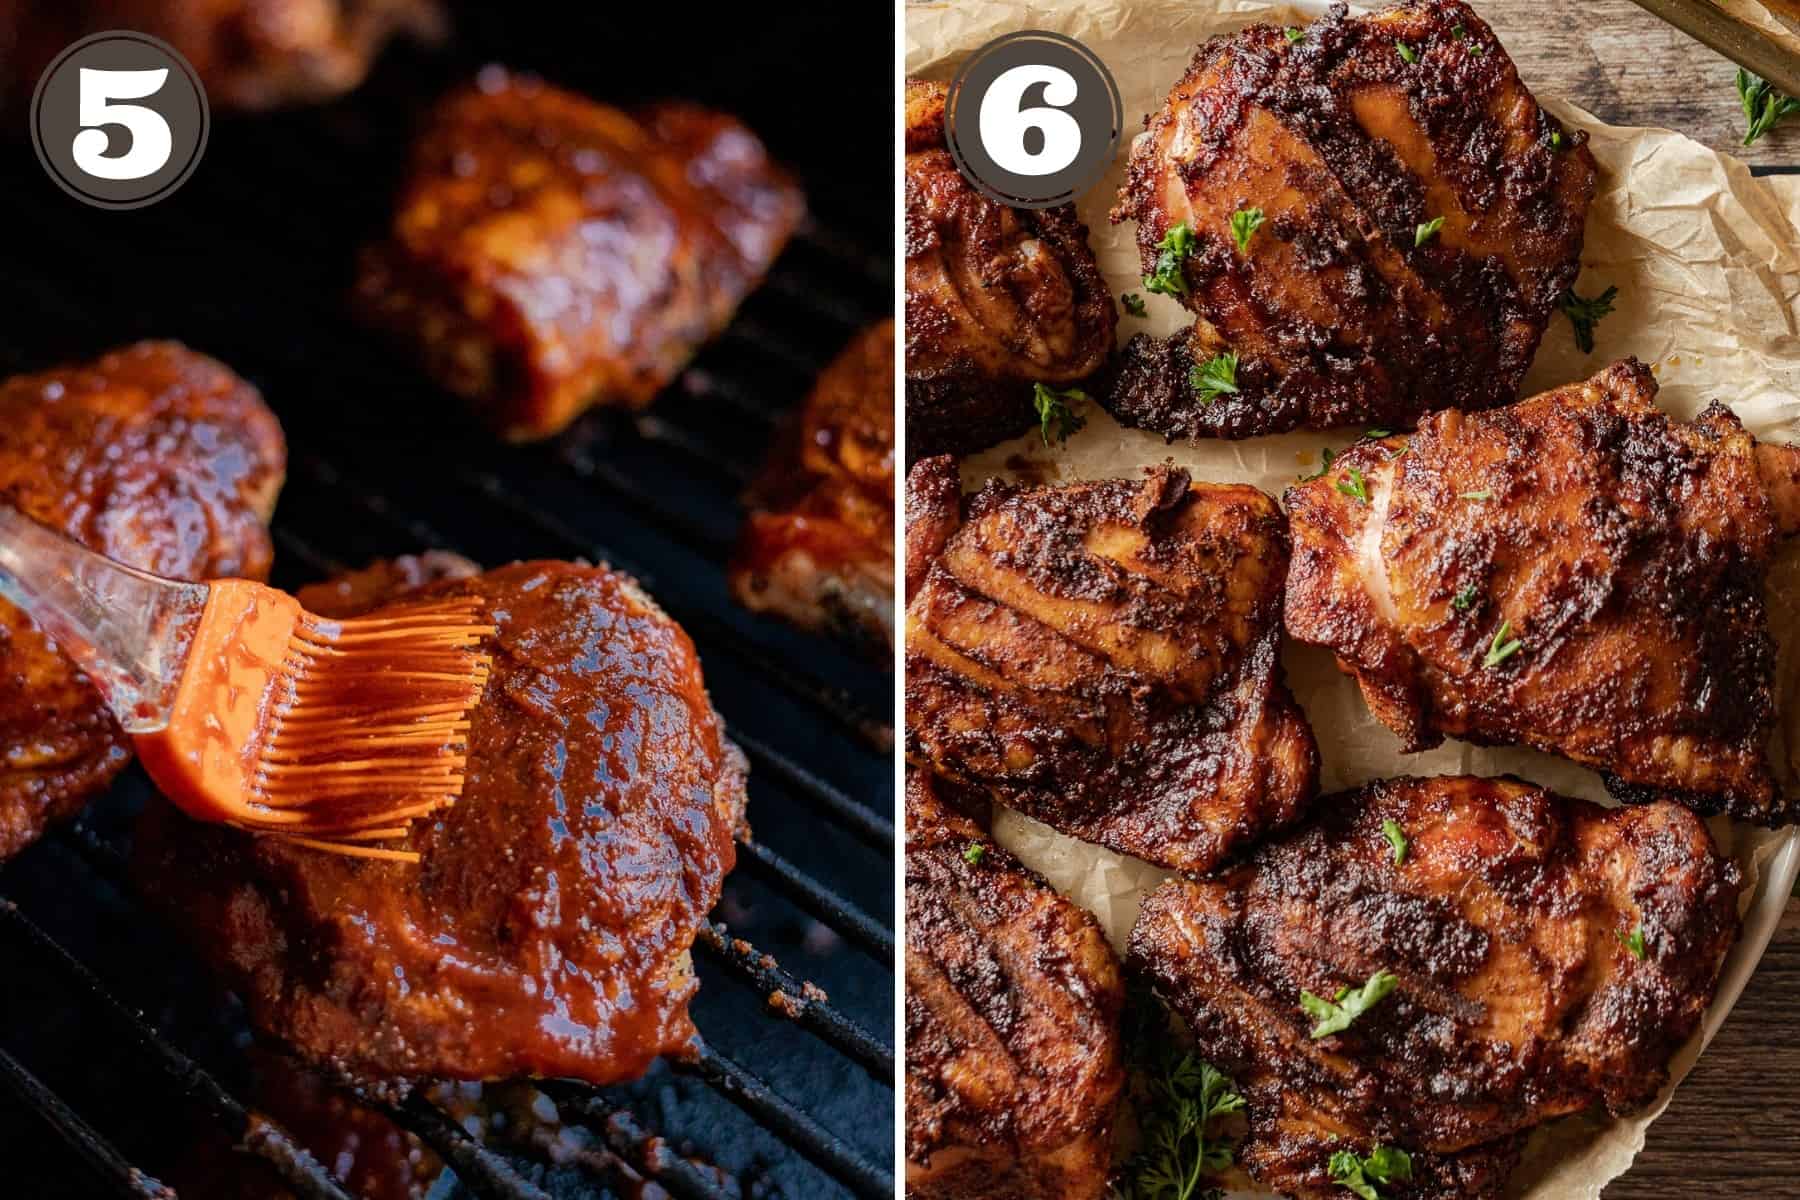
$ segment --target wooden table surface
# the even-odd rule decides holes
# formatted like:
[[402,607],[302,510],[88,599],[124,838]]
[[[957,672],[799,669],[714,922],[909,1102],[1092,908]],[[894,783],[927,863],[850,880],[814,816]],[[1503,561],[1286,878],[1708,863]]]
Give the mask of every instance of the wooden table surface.
[[[1718,1036],[1650,1132],[1647,1145],[1630,1171],[1607,1190],[1605,1200],[1670,1200],[1733,1195],[1754,1200],[1800,1197],[1800,900],[1790,900],[1784,920],[1755,975]],[[1734,86],[1734,65],[1626,0],[1471,0],[1498,33],[1534,93],[1566,97],[1611,124],[1667,126],[1759,167],[1800,168],[1800,115],[1747,148],[1739,145],[1745,124]]]

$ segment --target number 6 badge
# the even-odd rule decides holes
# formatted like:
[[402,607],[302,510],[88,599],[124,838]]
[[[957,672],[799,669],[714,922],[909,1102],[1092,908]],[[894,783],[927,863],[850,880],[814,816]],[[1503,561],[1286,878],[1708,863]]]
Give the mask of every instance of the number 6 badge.
[[959,169],[974,187],[1003,204],[1026,208],[1046,208],[1072,200],[1101,177],[1114,159],[1123,129],[1122,102],[1113,76],[1091,50],[1071,38],[1046,31],[1023,31],[1003,36],[984,45],[965,61],[949,87],[945,109],[946,141]]
[[99,208],[136,209],[167,197],[191,176],[204,150],[211,121],[204,91],[192,66],[167,43],[140,32],[121,30],[95,34],[75,42],[58,55],[39,80],[30,111],[31,135],[39,160],[55,182],[70,195]]

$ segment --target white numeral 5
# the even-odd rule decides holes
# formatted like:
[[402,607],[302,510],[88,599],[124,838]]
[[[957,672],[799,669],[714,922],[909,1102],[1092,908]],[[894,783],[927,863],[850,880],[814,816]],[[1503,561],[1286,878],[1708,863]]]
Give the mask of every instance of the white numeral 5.
[[[145,178],[165,166],[172,154],[172,130],[161,114],[141,105],[109,103],[114,100],[142,99],[158,92],[166,81],[169,69],[119,70],[81,68],[79,75],[79,119],[84,128],[74,136],[71,148],[75,165],[92,177],[109,180],[131,180]],[[109,136],[99,126],[121,125],[130,133],[131,142],[126,154],[108,157]]]

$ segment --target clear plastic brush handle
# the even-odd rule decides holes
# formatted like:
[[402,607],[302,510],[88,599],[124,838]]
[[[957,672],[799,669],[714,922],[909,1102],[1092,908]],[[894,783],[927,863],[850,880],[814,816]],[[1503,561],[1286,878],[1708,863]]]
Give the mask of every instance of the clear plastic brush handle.
[[22,609],[91,680],[128,734],[150,733],[165,727],[190,643],[206,602],[207,585],[168,580],[115,562],[42,525],[9,506],[0,503],[0,595]]

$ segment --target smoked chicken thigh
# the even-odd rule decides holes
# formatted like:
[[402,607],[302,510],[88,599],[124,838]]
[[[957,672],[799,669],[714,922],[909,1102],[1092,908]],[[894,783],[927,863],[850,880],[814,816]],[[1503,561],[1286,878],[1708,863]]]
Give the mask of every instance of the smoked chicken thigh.
[[[1568,130],[1536,104],[1486,22],[1459,0],[1423,0],[1352,18],[1340,3],[1291,41],[1277,25],[1258,25],[1207,41],[1135,145],[1113,221],[1134,220],[1146,276],[1167,256],[1171,288],[1197,318],[1191,330],[1164,340],[1138,334],[1124,352],[1106,404],[1121,422],[1175,437],[1239,437],[1355,423],[1406,425],[1433,408],[1484,408],[1513,400],[1556,302],[1574,280],[1597,169],[1582,133]],[[1200,390],[1194,368],[1233,354],[1230,391]],[[1262,219],[1241,249],[1232,232],[1238,213]],[[1191,235],[1191,253],[1168,249],[1184,232]]]
[[892,661],[894,592],[895,442],[893,395],[894,325],[889,319],[861,333],[820,376],[797,421],[788,429],[749,497],[751,508],[730,573],[731,590],[747,608],[777,614],[801,627],[851,640]]
[[[272,545],[266,526],[285,472],[286,450],[281,428],[255,388],[217,361],[171,342],[141,342],[85,364],[14,377],[0,384],[0,501],[118,562],[166,576],[194,580],[225,576],[265,579],[272,561]],[[0,861],[13,854],[105,789],[131,759],[130,741],[89,681],[19,609],[0,599]]]
[[152,806],[139,825],[133,863],[136,876],[244,1000],[254,1025],[311,1060],[367,1078],[483,1079],[549,1075],[603,1083],[635,1078],[659,1055],[680,1054],[696,1034],[686,1009],[697,987],[689,955],[698,924],[718,899],[744,813],[746,764],[710,704],[690,639],[627,577],[607,568],[556,562],[521,563],[475,575],[454,559],[438,556],[381,566],[299,594],[307,609],[329,616],[353,616],[400,597],[474,595],[495,621],[491,677],[471,719],[466,787],[454,806],[410,827],[406,846],[423,856],[417,864],[354,858],[191,821],[166,803]]
[[[950,534],[948,513],[908,512],[918,536],[943,545],[911,597],[906,613],[906,715],[908,757],[1071,835],[1175,869],[1200,871],[1298,814],[1315,789],[1318,759],[1312,734],[1282,679],[1277,653],[1288,536],[1272,499],[1250,487],[1195,483],[1182,471],[1158,466],[1142,477],[1029,488],[992,483],[969,502],[966,519]],[[940,457],[914,467],[921,504],[954,505],[959,494],[921,479],[955,467]]]
[[28,102],[39,76],[71,42],[92,33],[122,29],[141,31],[169,42],[195,67],[213,107],[256,110],[325,100],[359,86],[382,48],[394,37],[437,38],[447,25],[438,0],[0,0],[0,98],[18,106]]
[[1522,744],[1598,768],[1623,800],[1672,795],[1697,808],[1770,824],[1792,820],[1794,808],[1772,779],[1766,749],[1774,718],[1774,652],[1762,591],[1779,538],[1800,528],[1800,448],[1757,443],[1721,404],[1685,424],[1655,409],[1655,378],[1640,362],[1624,359],[1591,378],[1488,413],[1435,413],[1411,437],[1362,442],[1338,458],[1324,476],[1287,491],[1294,551],[1284,617],[1292,637],[1331,648],[1377,715],[1412,750],[1436,745],[1444,734],[1483,744]]
[[1096,920],[991,842],[982,826],[939,796],[952,787],[916,771],[908,775],[906,797],[906,1194],[919,1200],[1100,1200],[1107,1192],[1113,1119],[1124,1080],[1120,1025],[1124,991],[1119,965]]
[[1063,389],[1079,384],[1101,369],[1113,349],[1117,314],[1073,204],[1042,210],[1012,209],[980,193],[962,176],[944,141],[945,85],[910,79],[906,85],[906,154],[904,175],[906,422],[909,458],[977,450],[1023,432],[1037,421],[1032,398],[1037,382]]
[[[1738,928],[1738,870],[1718,853],[1702,820],[1672,802],[1608,809],[1509,779],[1444,777],[1386,780],[1319,801],[1301,828],[1258,849],[1246,863],[1207,880],[1169,880],[1146,900],[1131,936],[1130,958],[1190,1027],[1200,1056],[1234,1078],[1247,1098],[1250,1133],[1238,1157],[1261,1184],[1307,1200],[1343,1196],[1327,1171],[1335,1150],[1393,1146],[1413,1155],[1413,1181],[1381,1192],[1387,1198],[1499,1197],[1525,1131],[1551,1118],[1592,1108],[1626,1115],[1652,1102],[1667,1079],[1669,1059],[1697,1028]],[[1392,990],[1338,1031],[1323,1033],[1301,1003],[1303,991],[1330,1002],[1343,989],[1361,990],[1379,971],[1393,976]]]
[[439,383],[476,404],[479,414],[511,441],[543,438],[558,432],[593,404],[642,408],[728,320],[768,269],[804,213],[801,192],[750,131],[730,116],[677,103],[630,115],[528,76],[492,67],[438,104],[414,150],[387,239],[364,254],[354,297],[368,321],[410,342]]

